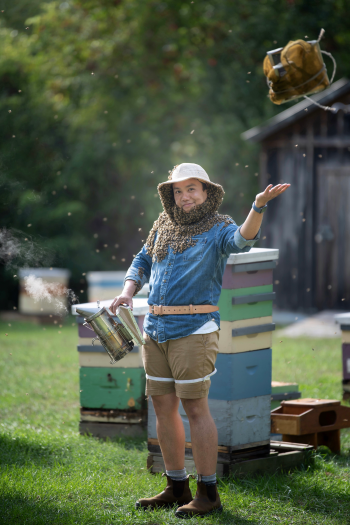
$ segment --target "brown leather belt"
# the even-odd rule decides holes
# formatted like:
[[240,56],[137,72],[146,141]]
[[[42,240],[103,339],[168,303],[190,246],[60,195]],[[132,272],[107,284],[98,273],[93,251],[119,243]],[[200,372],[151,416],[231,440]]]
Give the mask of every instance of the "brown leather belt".
[[187,314],[210,313],[219,310],[218,306],[208,305],[195,305],[177,306],[149,305],[149,312],[155,315],[170,315]]

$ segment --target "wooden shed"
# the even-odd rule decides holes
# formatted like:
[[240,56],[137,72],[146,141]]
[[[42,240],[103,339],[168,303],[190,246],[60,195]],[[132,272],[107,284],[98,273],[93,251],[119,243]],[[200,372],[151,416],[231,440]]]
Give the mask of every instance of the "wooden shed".
[[276,307],[283,309],[293,309],[307,312],[324,309],[349,309],[350,305],[350,111],[350,80],[340,79],[324,91],[311,97],[319,103],[328,107],[340,102],[337,113],[323,110],[305,99],[280,113],[262,125],[248,130],[242,135],[245,140],[261,143],[260,166],[260,188],[265,189],[268,184],[291,183],[291,188],[282,196],[270,202],[264,221],[264,234],[267,238],[261,242],[263,247],[280,248],[279,264],[275,271]]

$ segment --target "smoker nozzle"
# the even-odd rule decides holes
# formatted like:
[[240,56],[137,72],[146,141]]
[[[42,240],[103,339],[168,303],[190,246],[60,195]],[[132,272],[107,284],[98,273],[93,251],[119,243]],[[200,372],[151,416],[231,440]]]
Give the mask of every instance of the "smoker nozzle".
[[76,308],[76,311],[77,313],[85,318],[91,317],[92,314],[93,316],[93,312],[91,312],[83,310]]

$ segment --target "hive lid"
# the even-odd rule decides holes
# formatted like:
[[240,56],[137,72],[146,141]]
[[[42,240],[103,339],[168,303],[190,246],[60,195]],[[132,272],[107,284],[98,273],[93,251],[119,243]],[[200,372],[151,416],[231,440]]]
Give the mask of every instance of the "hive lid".
[[[104,307],[108,309],[113,301],[113,297],[112,299],[100,301],[98,306],[97,301],[93,302],[86,303],[75,305],[77,304],[71,306],[71,311],[73,315],[79,315],[76,310],[78,309],[82,309],[90,313],[90,316],[98,312],[100,308]],[[147,298],[136,298],[136,296],[133,300],[133,316],[143,316],[147,314],[149,310],[148,302]]]
[[334,318],[335,322],[341,325],[350,325],[350,312],[345,313],[334,315]]
[[227,261],[227,264],[238,264],[258,262],[275,260],[279,258],[279,249],[257,248],[251,248],[250,252],[236,253],[231,253]]
[[71,272],[67,269],[58,268],[52,267],[54,268],[48,268],[39,267],[35,268],[22,268],[18,270],[18,274],[21,279],[28,276],[33,275],[38,278],[43,278],[58,277],[64,279],[69,279]]
[[340,401],[338,400],[321,399],[309,398],[300,398],[300,399],[284,401],[281,402],[281,405],[286,406],[296,406],[305,407],[309,408],[319,406],[329,406],[340,405]]

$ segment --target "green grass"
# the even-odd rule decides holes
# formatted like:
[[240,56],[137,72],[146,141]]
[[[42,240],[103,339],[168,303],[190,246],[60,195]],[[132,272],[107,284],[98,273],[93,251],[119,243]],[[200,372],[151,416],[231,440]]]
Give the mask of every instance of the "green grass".
[[[79,407],[78,359],[76,350],[77,329],[68,318],[61,329],[57,326],[37,326],[24,323],[0,323],[0,523],[22,525],[54,525],[77,524],[81,525],[140,524],[156,525],[179,523],[172,511],[138,512],[133,508],[136,498],[153,495],[164,487],[164,480],[158,475],[150,475],[146,469],[146,441],[121,439],[113,442],[104,442],[78,435]],[[224,508],[223,514],[199,520],[194,518],[188,523],[263,524],[350,524],[350,432],[345,429],[342,433],[342,454],[338,456],[317,454],[314,466],[273,476],[259,476],[241,480],[230,478],[220,481],[219,489]],[[276,333],[273,346],[273,380],[298,382],[304,397],[316,397],[341,399],[341,345],[339,339],[327,340],[286,339]],[[195,482],[191,481],[191,488],[195,491]]]

